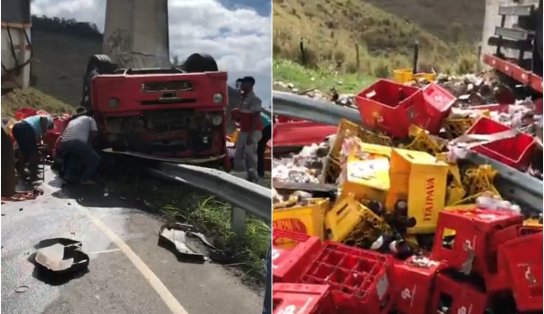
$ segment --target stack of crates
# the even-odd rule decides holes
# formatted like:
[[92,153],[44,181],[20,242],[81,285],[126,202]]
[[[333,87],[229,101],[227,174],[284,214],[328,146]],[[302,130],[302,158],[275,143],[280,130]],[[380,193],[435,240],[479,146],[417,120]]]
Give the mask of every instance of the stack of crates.
[[[435,285],[430,310],[436,310],[439,306],[439,299],[449,299],[449,310],[454,312],[472,307],[474,313],[483,313],[494,298],[512,292],[518,311],[542,311],[542,227],[523,227],[523,216],[512,211],[482,209],[475,207],[471,209],[451,210],[440,213],[431,256],[433,260],[440,261],[446,264],[450,272],[438,275]],[[476,282],[484,282],[483,287],[477,286]]]
[[363,125],[370,129],[384,132],[395,138],[408,138],[410,125],[416,125],[427,130],[433,134],[437,134],[440,130],[442,123],[448,116],[456,100],[454,96],[445,89],[434,83],[429,84],[423,88],[418,88],[401,84],[388,80],[382,79],[362,91],[356,96],[355,101],[358,107]]

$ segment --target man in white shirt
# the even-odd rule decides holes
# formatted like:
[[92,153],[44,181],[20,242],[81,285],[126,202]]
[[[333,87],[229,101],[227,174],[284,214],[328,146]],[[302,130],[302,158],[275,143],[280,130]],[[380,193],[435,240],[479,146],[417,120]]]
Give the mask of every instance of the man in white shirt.
[[234,113],[235,118],[240,122],[240,133],[236,142],[236,150],[234,156],[234,170],[237,172],[246,171],[248,181],[256,183],[258,179],[257,166],[258,166],[257,149],[257,145],[261,138],[262,124],[260,116],[262,109],[262,103],[260,98],[255,95],[253,88],[255,84],[255,78],[248,76],[241,79],[240,91],[242,96],[239,108],[231,112],[231,117]]
[[[79,181],[82,184],[94,184],[92,179],[100,163],[100,156],[94,150],[91,143],[98,133],[96,122],[93,118],[85,114],[84,110],[77,110],[81,113],[69,122],[62,135],[59,148],[67,157],[66,171],[64,177],[65,181],[69,183],[75,183]],[[83,164],[83,171],[78,181],[76,172],[80,163]]]

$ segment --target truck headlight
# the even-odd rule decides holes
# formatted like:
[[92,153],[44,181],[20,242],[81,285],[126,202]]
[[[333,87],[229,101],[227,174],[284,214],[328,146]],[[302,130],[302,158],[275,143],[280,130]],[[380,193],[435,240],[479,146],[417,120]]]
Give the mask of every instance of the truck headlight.
[[118,108],[120,104],[120,100],[117,98],[110,98],[108,101],[108,106],[111,108]]
[[217,93],[213,95],[213,101],[215,104],[219,104],[222,103],[224,96],[223,98],[223,94],[219,93]]
[[220,126],[223,121],[223,119],[221,115],[213,115],[211,120],[213,125],[216,126]]

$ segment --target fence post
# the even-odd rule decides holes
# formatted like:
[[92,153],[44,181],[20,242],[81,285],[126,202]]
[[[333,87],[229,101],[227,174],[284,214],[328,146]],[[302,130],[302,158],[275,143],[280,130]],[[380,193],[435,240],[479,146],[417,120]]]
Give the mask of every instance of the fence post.
[[357,69],[359,72],[360,68],[360,62],[359,47],[357,43],[355,43],[356,57],[356,61]]
[[482,59],[481,53],[482,55],[482,47],[480,43],[478,46],[478,53],[476,67],[477,65],[477,71],[480,72],[481,70],[481,63],[482,61],[481,57]]
[[304,47],[303,38],[301,37],[299,45],[300,47],[301,57],[301,61],[303,65],[306,65],[306,58],[305,51]]
[[232,206],[231,213],[231,227],[234,233],[239,237],[244,237],[245,235],[245,226],[246,214],[245,210],[242,209],[234,206]]

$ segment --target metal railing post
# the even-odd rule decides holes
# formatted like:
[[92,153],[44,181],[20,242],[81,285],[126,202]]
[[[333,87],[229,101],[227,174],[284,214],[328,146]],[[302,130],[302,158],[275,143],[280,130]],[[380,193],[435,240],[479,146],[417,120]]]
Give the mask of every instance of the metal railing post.
[[237,236],[241,238],[245,236],[245,229],[246,223],[245,225],[246,217],[247,215],[245,210],[238,207],[232,206],[231,211],[231,226],[232,230]]

